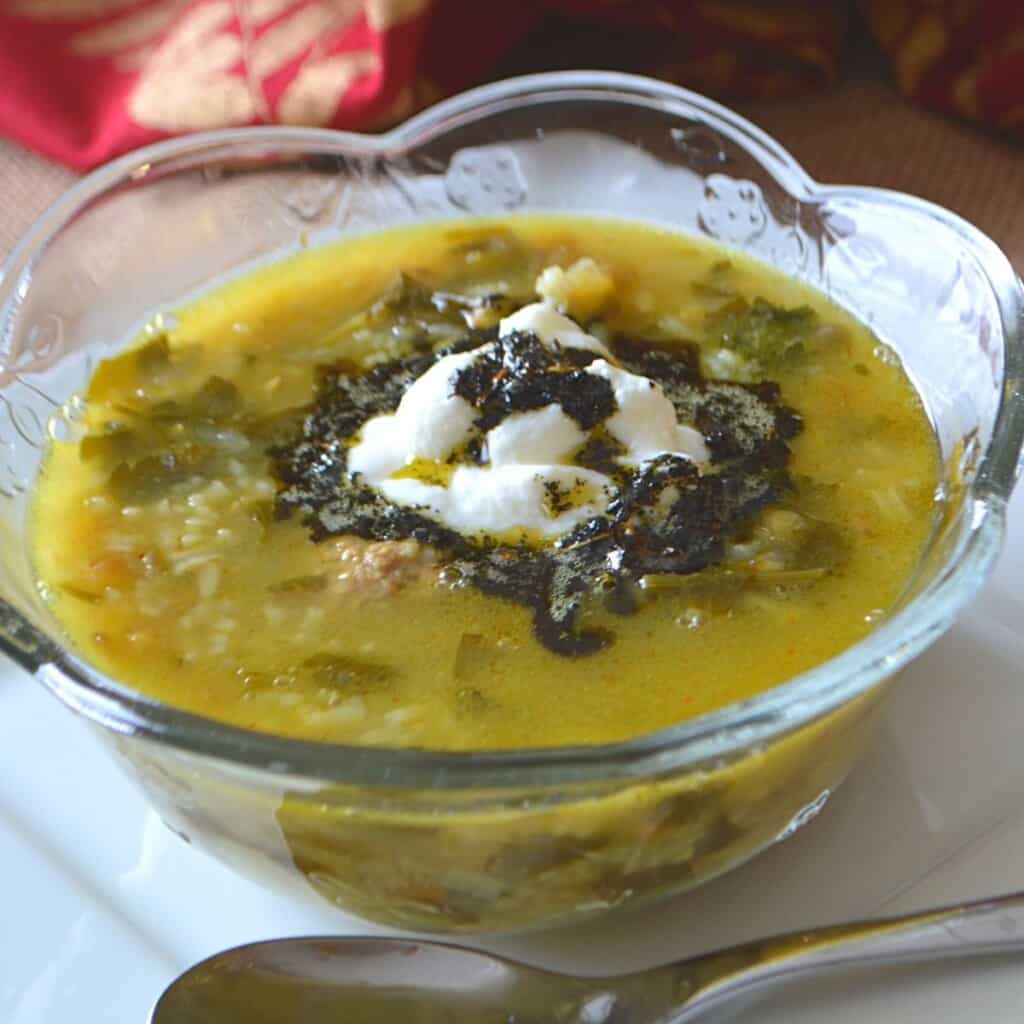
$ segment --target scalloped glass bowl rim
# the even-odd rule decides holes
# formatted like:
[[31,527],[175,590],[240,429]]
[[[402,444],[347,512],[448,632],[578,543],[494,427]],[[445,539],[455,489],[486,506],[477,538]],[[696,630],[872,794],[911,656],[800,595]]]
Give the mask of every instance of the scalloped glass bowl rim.
[[1000,303],[1006,340],[1003,396],[991,439],[964,500],[969,527],[946,566],[916,598],[862,641],[834,658],[754,698],[655,732],[612,744],[499,751],[450,751],[342,746],[252,732],[157,702],[114,682],[66,650],[36,673],[42,682],[77,713],[113,731],[276,776],[344,784],[471,789],[493,789],[609,781],[708,768],[740,753],[757,750],[840,707],[880,683],[930,644],[980,588],[998,556],[1005,522],[1005,506],[1015,481],[1024,425],[1019,385],[1024,369],[1024,291],[1002,252],[984,234],[951,212],[915,197],[881,189],[817,184],[777,142],[734,112],[689,90],[638,76],[601,72],[555,72],[501,81],[443,101],[380,137],[300,127],[241,128],[186,136],[136,150],[92,172],[63,195],[28,229],[0,271],[0,283],[29,271],[58,232],[92,199],[136,176],[145,165],[205,154],[212,160],[243,148],[355,150],[378,157],[399,156],[456,127],[467,113],[472,119],[531,102],[590,99],[641,102],[698,116],[745,149],[795,197],[805,199],[842,195],[908,206],[944,223],[1003,284]]

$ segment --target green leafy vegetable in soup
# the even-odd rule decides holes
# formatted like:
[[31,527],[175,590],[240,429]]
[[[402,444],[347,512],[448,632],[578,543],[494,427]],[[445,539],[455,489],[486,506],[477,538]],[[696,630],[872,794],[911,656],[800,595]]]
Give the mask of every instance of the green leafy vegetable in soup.
[[40,580],[74,643],[104,671],[166,701],[246,727],[327,741],[467,749],[606,742],[659,728],[772,687],[861,639],[906,587],[933,522],[937,459],[928,420],[898,363],[865,328],[796,282],[704,243],[626,223],[546,216],[406,229],[306,254],[227,285],[177,314],[176,324],[101,364],[90,383],[84,436],[53,446],[37,496],[34,547]]

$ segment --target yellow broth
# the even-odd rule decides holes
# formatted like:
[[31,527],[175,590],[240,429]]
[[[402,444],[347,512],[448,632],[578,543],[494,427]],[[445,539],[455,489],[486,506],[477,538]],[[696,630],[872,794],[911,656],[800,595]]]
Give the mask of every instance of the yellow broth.
[[[754,695],[822,662],[864,637],[897,600],[910,578],[934,522],[937,469],[935,438],[913,387],[892,354],[863,326],[810,290],[764,266],[704,242],[633,224],[559,216],[426,226],[390,232],[303,254],[231,282],[176,313],[171,326],[154,326],[128,353],[101,364],[88,388],[84,438],[54,444],[38,487],[32,547],[41,585],[77,650],[116,679],[168,703],[251,729],[331,742],[473,749],[601,743],[643,734]],[[616,642],[594,655],[569,660],[537,643],[525,608],[446,581],[442,562],[418,551],[394,586],[361,577],[360,554],[331,539],[315,544],[298,518],[276,519],[267,444],[228,430],[215,437],[186,420],[166,428],[195,433],[195,447],[216,452],[195,471],[150,493],[111,427],[162,400],[184,402],[218,379],[232,384],[249,421],[267,423],[314,400],[317,367],[340,362],[366,366],[400,354],[407,335],[387,310],[364,313],[404,273],[441,292],[532,296],[534,278],[547,265],[569,266],[580,257],[591,257],[614,282],[614,294],[599,312],[602,329],[662,341],[698,341],[709,358],[722,344],[723,314],[735,301],[812,308],[818,319],[807,347],[758,375],[780,383],[783,400],[803,418],[804,429],[790,444],[794,493],[764,515],[727,563],[690,578],[651,579],[638,614],[611,617]],[[827,525],[842,547],[792,571],[763,557],[795,521]]]

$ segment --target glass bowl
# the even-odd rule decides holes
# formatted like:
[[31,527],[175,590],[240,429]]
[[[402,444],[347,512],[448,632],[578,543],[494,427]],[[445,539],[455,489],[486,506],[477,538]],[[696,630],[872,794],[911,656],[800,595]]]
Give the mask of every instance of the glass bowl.
[[[812,818],[851,769],[869,734],[887,679],[940,634],[981,587],[998,553],[1024,432],[1021,283],[995,244],[953,214],[915,198],[875,189],[819,185],[775,142],[732,112],[689,92],[644,78],[604,73],[556,73],[506,81],[451,99],[379,138],[285,127],[233,130],[165,142],[119,159],[82,180],[40,218],[12,253],[0,278],[0,646],[108,741],[172,830],[247,873],[321,897],[368,920],[423,931],[498,931],[546,925],[682,890],[741,862]],[[93,367],[150,321],[216,281],[299,249],[386,227],[432,219],[540,211],[589,213],[654,223],[741,249],[813,285],[869,324],[902,358],[936,426],[944,467],[941,521],[901,605],[867,638],[830,661],[758,697],[631,741],[599,746],[473,753],[349,748],[253,734],[155,702],[100,674],[71,649],[36,587],[26,539],[33,484],[48,439],[70,436],[81,413],[80,393]]]

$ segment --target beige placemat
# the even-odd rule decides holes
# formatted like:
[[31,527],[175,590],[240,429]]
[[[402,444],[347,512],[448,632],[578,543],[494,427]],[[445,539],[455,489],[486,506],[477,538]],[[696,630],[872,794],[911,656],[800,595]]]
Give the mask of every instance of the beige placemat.
[[73,172],[53,164],[9,142],[0,139],[0,259],[4,258],[24,230],[76,177]]
[[781,102],[749,102],[736,105],[738,110],[780,141],[818,181],[879,186],[918,195],[953,210],[985,231],[1002,247],[1019,271],[1024,273],[1024,146],[915,106],[902,99],[888,81],[888,71],[871,52],[857,52],[846,69],[841,87],[819,95]]

